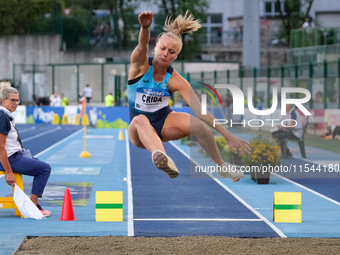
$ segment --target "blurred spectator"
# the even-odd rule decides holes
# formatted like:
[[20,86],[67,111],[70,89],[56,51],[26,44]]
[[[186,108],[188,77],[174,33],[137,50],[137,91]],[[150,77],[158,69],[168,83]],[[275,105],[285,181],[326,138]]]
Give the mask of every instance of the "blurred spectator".
[[85,101],[85,96],[84,98],[83,94],[79,94],[78,97],[78,104],[80,104],[81,105],[83,101],[84,99]]
[[64,95],[63,92],[60,97],[61,97],[61,104],[63,107],[67,105],[69,105],[69,101],[68,100]]
[[340,140],[340,126],[336,126],[333,132],[333,139],[337,139]]
[[315,26],[311,19],[308,17],[307,18],[306,16],[305,21],[302,26],[303,29],[314,28]]
[[314,100],[313,98],[314,103],[322,103],[323,101],[323,93],[320,91],[319,90],[316,94]]
[[44,105],[44,98],[40,98],[38,94],[35,94],[33,97],[33,99],[35,103],[35,105],[40,106]]
[[233,31],[234,35],[234,43],[236,43],[237,44],[239,40],[239,31],[237,27],[234,27]]
[[218,44],[222,43],[222,27],[220,26],[218,27],[217,28],[217,43],[220,43]]
[[49,99],[50,101],[50,106],[55,107],[61,107],[61,100],[60,96],[59,96],[57,91],[55,91],[54,94],[51,95]]
[[83,91],[85,97],[87,101],[87,103],[90,103],[92,96],[92,88],[90,88],[89,84],[87,84]]
[[240,42],[242,42],[243,36],[243,25],[239,25],[239,38]]
[[102,22],[102,23],[100,27],[100,32],[102,37],[109,32],[110,32],[110,26],[103,21]]
[[333,139],[332,130],[331,126],[326,127],[323,131],[323,133],[322,137],[327,140]]
[[121,106],[126,106],[128,105],[127,94],[127,89],[126,89],[122,91],[121,98]]
[[108,43],[108,39],[110,35],[110,26],[103,21],[100,27],[99,26],[100,32],[100,39],[96,46],[95,45],[95,49],[105,49]]
[[112,92],[110,92],[105,98],[105,103],[106,107],[113,107],[114,105],[114,99],[112,95]]
[[92,32],[96,40],[96,44],[97,43],[100,41],[101,37],[101,30],[99,25],[97,25],[93,31],[92,29]]
[[[282,146],[284,142],[284,139],[289,138],[287,139],[294,138],[301,138],[303,135],[303,118],[295,108],[293,104],[286,104],[286,116],[282,119],[286,119],[290,120],[290,124],[288,124],[287,121],[285,126],[278,126],[276,131],[272,132],[272,136],[277,139],[278,139],[279,142],[281,147],[281,152],[282,150]],[[286,153],[286,155],[282,155],[282,158],[287,158],[292,157],[292,153],[290,151],[288,147]],[[294,120],[295,122],[291,121]]]
[[340,126],[334,126],[332,130],[332,126],[329,126],[324,130],[323,135],[322,137],[327,140],[333,139],[337,139],[340,140]]

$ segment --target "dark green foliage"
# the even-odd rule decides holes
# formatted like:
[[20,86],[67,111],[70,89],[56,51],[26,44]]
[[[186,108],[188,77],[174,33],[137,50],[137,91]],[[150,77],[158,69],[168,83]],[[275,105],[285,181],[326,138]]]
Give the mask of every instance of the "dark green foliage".
[[86,26],[85,22],[81,22],[81,20],[77,18],[70,17],[68,18],[63,19],[63,37],[66,44],[66,47],[69,48],[76,47],[79,43],[82,33],[83,35],[86,31]]
[[[284,10],[281,9],[281,5],[279,4],[278,3],[281,18],[282,22],[278,36],[279,39],[284,39],[288,42],[289,42],[290,36],[290,32],[292,29],[296,29],[301,27],[305,19],[305,17],[308,17],[310,9],[313,3],[313,0],[284,0]],[[276,0],[277,3],[281,2],[280,0]]]
[[22,34],[39,33],[53,33],[54,29],[58,29],[54,26],[54,19],[57,19],[60,14],[61,7],[63,6],[63,0],[0,0],[0,35]]

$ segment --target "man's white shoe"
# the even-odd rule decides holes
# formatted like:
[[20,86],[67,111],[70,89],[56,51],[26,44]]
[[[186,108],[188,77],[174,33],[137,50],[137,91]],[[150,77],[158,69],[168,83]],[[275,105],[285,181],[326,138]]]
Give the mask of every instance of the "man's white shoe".
[[218,166],[218,171],[221,177],[224,178],[230,178],[232,182],[236,182],[240,180],[244,175],[244,174],[240,169],[239,171],[239,166],[233,165],[226,162],[225,162]]
[[152,153],[152,160],[154,165],[159,169],[163,171],[171,178],[176,178],[179,174],[179,172],[175,164],[171,158],[166,155],[166,154],[159,150],[154,150]]

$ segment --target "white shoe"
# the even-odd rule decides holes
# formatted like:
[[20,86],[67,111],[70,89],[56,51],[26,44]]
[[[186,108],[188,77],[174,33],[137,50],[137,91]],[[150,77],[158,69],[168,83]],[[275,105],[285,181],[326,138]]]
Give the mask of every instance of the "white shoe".
[[154,150],[152,153],[152,160],[154,165],[159,169],[163,171],[171,178],[176,178],[179,174],[179,172],[175,164],[172,159],[162,152],[163,151],[158,150]]
[[230,178],[232,182],[236,182],[240,180],[244,175],[244,174],[240,169],[239,171],[239,166],[238,166],[225,162],[218,166],[217,168],[219,173],[222,178]]

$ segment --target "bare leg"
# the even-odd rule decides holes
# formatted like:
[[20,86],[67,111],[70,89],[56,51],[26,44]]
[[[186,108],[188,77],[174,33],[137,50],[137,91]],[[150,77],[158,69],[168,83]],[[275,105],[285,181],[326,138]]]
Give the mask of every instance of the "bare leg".
[[40,196],[32,194],[31,193],[31,198],[30,198],[33,203],[36,204],[38,203],[38,197]]
[[129,127],[129,136],[132,143],[136,146],[141,148],[145,148],[152,153],[152,160],[155,166],[159,169],[165,172],[168,176],[172,178],[176,178],[179,174],[179,172],[175,164],[171,158],[166,155],[162,142],[155,130],[151,125],[148,119],[143,115],[139,115],[134,118]]
[[223,163],[220,153],[213,135],[211,131],[202,121],[195,117],[185,113],[178,113],[172,112],[167,117],[162,130],[162,137],[164,141],[175,140],[179,139],[188,135],[192,135],[197,137],[198,141],[201,146],[208,154],[215,163],[219,165]]
[[149,121],[146,116],[142,115],[137,115],[139,116],[134,117],[131,123],[130,123],[128,131],[129,137],[132,143],[136,146],[140,148],[144,148],[151,152],[155,150],[159,150],[165,153],[165,151],[161,140],[157,134],[155,130],[151,125]]
[[237,182],[244,175],[242,171],[236,170],[236,171],[228,169],[228,163],[223,161],[221,157],[220,153],[213,135],[210,129],[201,121],[197,118],[184,113],[171,113],[167,117],[162,130],[162,136],[163,140],[172,140],[179,139],[190,134],[196,136],[202,148],[206,151],[213,161],[221,167],[218,171],[222,178],[230,178],[232,182]]
[[[191,134],[192,135],[196,136],[200,144],[216,164],[222,164],[223,162],[212,132],[204,123],[197,118],[185,113],[181,113],[171,112],[166,119],[162,131],[162,135],[163,141],[176,140]],[[134,118],[129,127],[129,135],[130,139],[134,145],[141,148],[146,148],[150,152],[156,150],[160,150],[165,153],[165,151],[161,140],[158,136],[156,132],[150,124],[149,120],[143,115],[139,115]]]

